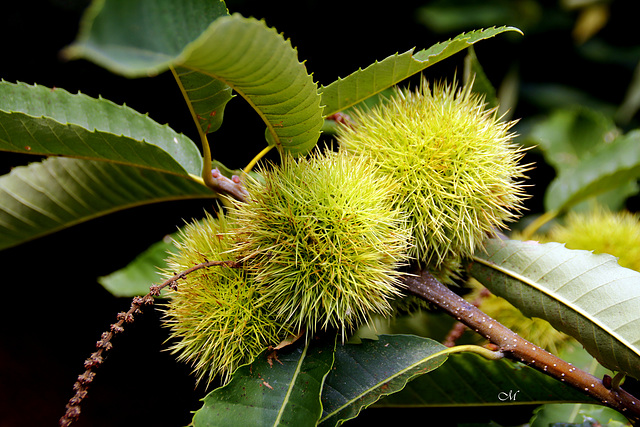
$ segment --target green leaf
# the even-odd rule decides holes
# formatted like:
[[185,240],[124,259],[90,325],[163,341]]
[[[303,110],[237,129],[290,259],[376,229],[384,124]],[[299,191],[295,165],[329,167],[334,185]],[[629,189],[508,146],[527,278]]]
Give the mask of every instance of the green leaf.
[[[213,21],[228,14],[225,3],[219,0],[200,0],[185,2],[158,0],[139,2],[124,0],[110,0],[94,3],[83,18],[81,30],[75,43],[64,50],[68,57],[84,57],[117,73],[132,77],[157,74],[168,70],[179,61],[185,47],[199,37]],[[206,74],[182,68],[177,66],[174,74],[199,125],[205,133],[213,132],[221,126],[226,103],[232,98],[231,89],[228,85]]]
[[317,86],[303,64],[299,62],[296,51],[288,40],[286,40],[272,28],[268,28],[264,22],[234,14],[233,16],[217,19],[201,37],[185,49],[185,59],[181,62],[181,66],[207,74],[223,80],[249,102],[267,125],[268,132],[279,148],[293,154],[305,154],[314,147],[319,137],[323,121]]
[[472,45],[468,50],[464,63],[464,84],[466,85],[473,81],[472,91],[484,96],[488,108],[499,107],[499,101],[494,87],[488,78],[475,53],[475,50]]
[[436,44],[429,48],[415,53],[413,49],[401,54],[394,54],[379,62],[375,63],[364,69],[360,69],[345,78],[341,78],[327,86],[321,86],[322,104],[325,104],[324,116],[329,116],[345,109],[383,90],[468,47],[479,41],[493,37],[503,32],[512,31],[521,32],[516,27],[504,27],[492,28],[464,33],[450,40]]
[[419,377],[408,384],[405,389],[380,401],[376,406],[387,407],[425,407],[499,405],[512,405],[537,404],[551,402],[595,402],[584,394],[530,367],[505,359],[494,361],[470,353],[452,354],[440,368]]
[[606,144],[611,142],[616,137],[616,127],[614,122],[607,116],[597,111],[584,107],[575,107],[557,110],[547,118],[534,124],[527,136],[528,142],[536,145],[542,149],[546,161],[560,173],[578,166],[581,161],[593,155]]
[[41,162],[14,168],[10,173],[0,177],[0,250],[115,211],[151,203],[192,198],[204,198],[217,196],[208,187],[187,177],[153,170],[106,162],[60,157],[54,157]]
[[228,384],[209,393],[204,399],[204,406],[196,412],[193,419],[193,426],[268,426],[288,425],[293,426],[315,426],[322,412],[320,397],[323,382],[333,363],[335,341],[335,337],[306,341],[303,337],[296,345],[291,345],[275,352],[267,350],[257,357],[253,363],[238,368]]
[[178,61],[185,47],[202,35],[214,20],[228,13],[224,2],[219,0],[192,0],[188,1],[160,0],[133,1],[128,0],[94,0],[83,16],[79,33],[75,42],[62,51],[67,58],[85,58],[115,73],[130,77],[144,77],[161,73],[167,70]]
[[616,188],[640,177],[640,130],[636,130],[617,138],[612,142],[578,165],[562,174],[552,181],[545,195],[545,206],[547,210],[564,211],[576,204],[588,198]]
[[226,105],[233,97],[231,87],[216,79],[200,72],[181,67],[177,67],[174,71],[174,76],[178,82],[181,90],[186,101],[189,105],[203,133],[207,134],[218,130],[222,124]]
[[165,0],[151,0],[144,2],[133,2],[126,0],[105,0],[94,5],[85,16],[78,40],[65,51],[69,57],[90,59],[110,70],[129,77],[141,77],[175,68],[175,75],[198,123],[206,133],[219,127],[223,109],[231,94],[223,85],[231,87],[249,102],[266,124],[268,132],[280,148],[295,155],[304,154],[313,148],[318,140],[323,122],[317,85],[297,57],[297,53],[288,40],[261,21],[236,14],[227,17],[223,2],[217,1],[178,2]]
[[596,255],[588,251],[570,250],[558,243],[539,244],[535,242],[525,242],[495,239],[489,239],[485,250],[476,254],[469,272],[492,292],[506,299],[528,316],[542,318],[548,321],[556,328],[574,337],[604,366],[615,371],[623,371],[640,379],[640,277],[640,273],[619,266],[614,257],[604,254]]
[[166,260],[168,252],[175,249],[172,239],[174,235],[168,235],[162,240],[155,243],[139,255],[125,267],[105,276],[99,277],[98,282],[113,295],[117,297],[130,297],[148,294],[150,285],[160,282],[162,278],[161,269],[166,268]]
[[325,382],[322,394],[323,412],[320,422],[323,426],[340,425],[345,421],[356,417],[362,409],[366,408],[382,397],[401,390],[412,378],[436,369],[446,361],[447,354],[442,352],[448,348],[433,340],[409,335],[380,335],[377,340],[363,339],[361,344],[347,344],[336,348],[334,367]]
[[[558,182],[566,179],[570,181],[574,179],[574,170],[583,162],[600,163],[600,150],[607,150],[607,146],[614,141],[619,132],[610,117],[598,111],[582,106],[574,106],[570,108],[556,110],[547,118],[534,124],[526,138],[527,143],[536,145],[541,148],[547,162],[555,168],[559,176]],[[623,181],[609,189],[605,188],[599,194],[585,193],[578,199],[570,201],[568,205],[560,209],[566,209],[570,208],[574,210],[590,209],[593,202],[609,207],[613,210],[619,209],[627,198],[639,191],[634,179]],[[554,205],[550,198],[562,198],[566,196],[553,190],[554,194],[549,194],[549,206]]]
[[79,158],[108,161],[182,175],[192,174],[199,175],[202,167],[202,158],[196,145],[187,137],[174,131],[166,125],[161,125],[149,118],[125,106],[120,106],[102,98],[96,99],[80,94],[73,95],[62,89],[51,89],[39,85],[14,84],[2,81],[0,85],[0,150],[42,155],[59,155]]
[[[530,422],[531,427],[567,426],[600,426],[617,427],[630,426],[627,419],[617,411],[611,408],[599,405],[590,405],[582,404],[578,405],[568,404],[548,404],[536,409],[533,417]],[[596,421],[596,423],[587,423],[590,419]],[[559,424],[561,423],[572,423],[570,424]]]

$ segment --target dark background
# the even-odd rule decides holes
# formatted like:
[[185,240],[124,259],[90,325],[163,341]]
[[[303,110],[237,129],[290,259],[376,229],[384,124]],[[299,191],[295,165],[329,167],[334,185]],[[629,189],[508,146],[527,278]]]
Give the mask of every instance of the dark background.
[[[113,298],[95,279],[126,265],[137,254],[188,219],[211,207],[211,201],[190,201],[152,205],[110,215],[0,253],[2,320],[0,324],[0,427],[57,425],[83,362],[119,311],[127,310],[130,300]],[[42,0],[33,2],[5,2],[0,17],[0,78],[104,97],[120,104],[124,103],[197,140],[194,127],[178,89],[169,73],[150,79],[126,80],[85,61],[62,62],[57,53],[74,39],[86,0]],[[325,84],[394,53],[416,47],[421,50],[462,31],[439,32],[420,23],[417,9],[430,1],[401,1],[386,3],[358,0],[341,2],[229,0],[229,10],[263,19],[290,38],[318,82]],[[538,5],[537,12],[515,11],[489,24],[521,26],[526,36],[504,35],[479,43],[475,50],[491,81],[497,86],[509,71],[517,68],[522,86],[514,117],[530,117],[546,112],[545,107],[527,98],[539,85],[551,83],[571,86],[606,104],[620,105],[632,75],[634,61],[595,60],[573,41],[571,31],[578,12],[561,9],[557,1],[522,1],[513,3]],[[106,362],[98,371],[77,426],[172,426],[188,424],[206,391],[203,387],[196,388],[189,367],[175,362],[173,356],[162,350],[166,334],[154,309],[149,309],[116,340]],[[256,115],[238,97],[229,104],[221,130],[213,136],[215,156],[229,167],[242,167],[256,153],[238,146],[252,140],[261,147],[264,129]],[[596,38],[628,50],[636,46],[633,1],[612,1],[610,20]],[[554,174],[533,151],[527,158],[540,166],[530,173],[534,198],[527,203],[531,213],[542,211],[541,193]],[[463,53],[425,70],[428,79],[451,78],[455,70],[462,71]],[[506,410],[455,410],[455,420],[472,422],[487,421],[490,414],[500,417],[509,415]],[[0,173],[7,173],[11,167],[38,159],[29,156],[0,153]],[[379,424],[395,416],[369,409],[352,425]],[[402,414],[403,420],[430,420],[443,415],[451,420],[450,411],[417,411]],[[529,409],[519,409],[523,423],[528,417]],[[479,2],[459,1],[461,5]]]

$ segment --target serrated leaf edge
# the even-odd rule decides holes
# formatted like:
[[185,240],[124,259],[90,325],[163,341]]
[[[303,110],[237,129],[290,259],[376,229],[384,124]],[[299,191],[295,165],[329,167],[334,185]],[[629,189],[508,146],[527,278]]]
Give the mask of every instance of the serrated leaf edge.
[[[478,41],[494,37],[499,34],[509,31],[514,31],[524,35],[522,31],[516,27],[510,26],[505,26],[497,27],[493,26],[485,29],[481,29],[462,33],[445,41],[436,43],[430,47],[415,52],[416,46],[402,53],[397,52],[381,60],[376,60],[371,64],[364,68],[360,67],[355,71],[344,77],[338,77],[338,79],[327,85],[322,85],[318,88],[318,92],[321,96],[325,89],[334,84],[339,84],[356,74],[365,71],[393,58],[400,58],[406,55],[409,59],[419,63],[428,63],[430,59],[441,54],[447,47],[453,41],[466,43],[467,47],[472,46],[475,42],[471,43],[467,43],[468,40],[481,33],[495,31],[495,34],[489,35],[476,41]],[[391,86],[432,65],[428,64],[424,68],[420,69],[388,86],[371,93],[365,98],[361,99],[343,107],[340,111],[349,108],[362,100],[381,92]],[[328,117],[338,111],[330,111],[328,112],[323,112],[324,117]],[[432,50],[435,50],[423,58],[416,58],[418,55],[427,53]],[[463,48],[454,53],[455,54],[465,48]]]
[[[183,173],[159,168],[150,167],[145,165],[96,156],[61,155],[65,157],[89,160],[102,161],[147,169],[180,176],[189,176],[197,181],[201,182],[200,178],[195,176],[190,172],[167,151],[163,147],[149,142],[145,138],[140,139],[123,133],[116,133],[95,127],[91,128],[75,122],[63,122],[50,115],[43,114],[37,115],[18,110],[9,110],[0,105],[0,110],[8,115],[16,115],[36,119],[49,120],[62,126],[79,129],[97,135],[109,135],[134,141],[159,150],[171,157]],[[90,102],[105,103],[111,108],[115,108],[125,116],[129,114],[139,120],[148,121],[148,124],[173,135],[174,140],[179,137],[186,143],[191,143],[195,148],[195,143],[188,137],[182,133],[177,132],[167,124],[161,124],[150,117],[149,113],[142,113],[124,104],[118,104],[99,95],[96,99],[81,92],[73,93],[61,88],[49,88],[43,85],[23,83],[19,81],[15,83],[0,79],[0,85],[4,84],[21,86],[38,90],[42,89],[59,91],[72,99],[82,98],[83,102]],[[51,152],[37,151],[30,149],[19,149],[17,146],[15,150],[1,149],[0,151],[49,156],[60,154]],[[91,145],[83,142],[90,149]]]
[[[426,357],[406,368],[396,372],[393,376],[387,377],[385,381],[380,382],[369,388],[364,392],[359,394],[344,404],[325,416],[320,418],[318,422],[319,424],[338,414],[344,409],[352,405],[358,400],[367,395],[372,390],[378,389],[387,383],[397,378],[397,377],[427,361],[438,357],[445,356],[445,357],[438,367],[445,363],[449,354],[460,352],[462,350],[452,347],[453,348],[444,349],[437,352]],[[374,404],[382,398],[390,393],[380,393],[378,397],[367,406],[361,406],[353,417],[339,420],[336,425],[340,425],[343,422],[356,417],[362,410]],[[421,375],[424,373],[416,372],[415,374],[410,376],[405,380],[403,385],[397,390],[392,393],[394,393],[404,389],[407,383],[416,377]]]
[[[301,105],[306,104],[317,104],[319,112],[318,122],[314,128],[306,126],[304,131],[296,134],[287,136],[287,138],[309,134],[320,136],[323,122],[321,113],[324,108],[321,104],[322,99],[318,91],[318,84],[313,80],[313,76],[307,71],[303,61],[299,61],[298,50],[292,44],[290,39],[284,37],[283,33],[279,32],[274,28],[267,25],[264,19],[247,18],[237,13],[227,16],[221,17],[212,22],[206,30],[195,40],[186,45],[178,57],[173,61],[172,66],[177,66],[196,71],[222,82],[230,87],[244,99],[260,117],[267,127],[269,133],[274,139],[277,146],[281,149],[283,148],[283,139],[276,130],[276,125],[254,101],[252,96],[246,93],[243,85],[235,84],[224,76],[206,72],[199,68],[188,65],[189,58],[205,41],[209,33],[213,32],[215,27],[220,26],[229,21],[242,19],[246,23],[257,23],[262,25],[262,29],[274,34],[278,37],[285,47],[295,54],[296,60],[296,66],[300,66],[304,71],[307,80],[301,88],[313,87],[317,99],[313,99],[313,95],[308,96],[303,102],[297,104],[295,108],[300,108]],[[288,126],[291,128],[314,118],[310,116]],[[290,152],[295,153],[299,151],[297,146],[287,147]],[[287,102],[288,98],[279,102]],[[293,114],[290,110],[287,114]]]

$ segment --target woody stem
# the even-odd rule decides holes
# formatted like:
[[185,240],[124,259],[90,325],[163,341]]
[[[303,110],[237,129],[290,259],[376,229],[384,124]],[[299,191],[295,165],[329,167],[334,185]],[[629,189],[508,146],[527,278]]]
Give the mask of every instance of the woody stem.
[[609,406],[619,411],[630,418],[640,419],[640,400],[618,387],[607,387],[601,380],[561,359],[524,339],[459,296],[438,281],[429,273],[425,271],[420,271],[414,276],[406,276],[404,282],[408,291],[421,298],[433,304],[473,330],[484,336],[503,351],[506,357],[525,363],[546,374],[558,380],[566,383]]

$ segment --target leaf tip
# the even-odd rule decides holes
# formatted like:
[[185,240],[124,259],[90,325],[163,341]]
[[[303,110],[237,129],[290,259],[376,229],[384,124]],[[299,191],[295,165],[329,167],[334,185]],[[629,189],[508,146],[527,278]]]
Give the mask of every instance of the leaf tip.
[[508,31],[513,31],[518,33],[523,36],[524,36],[524,32],[520,29],[516,27],[512,26],[508,26],[504,28]]

